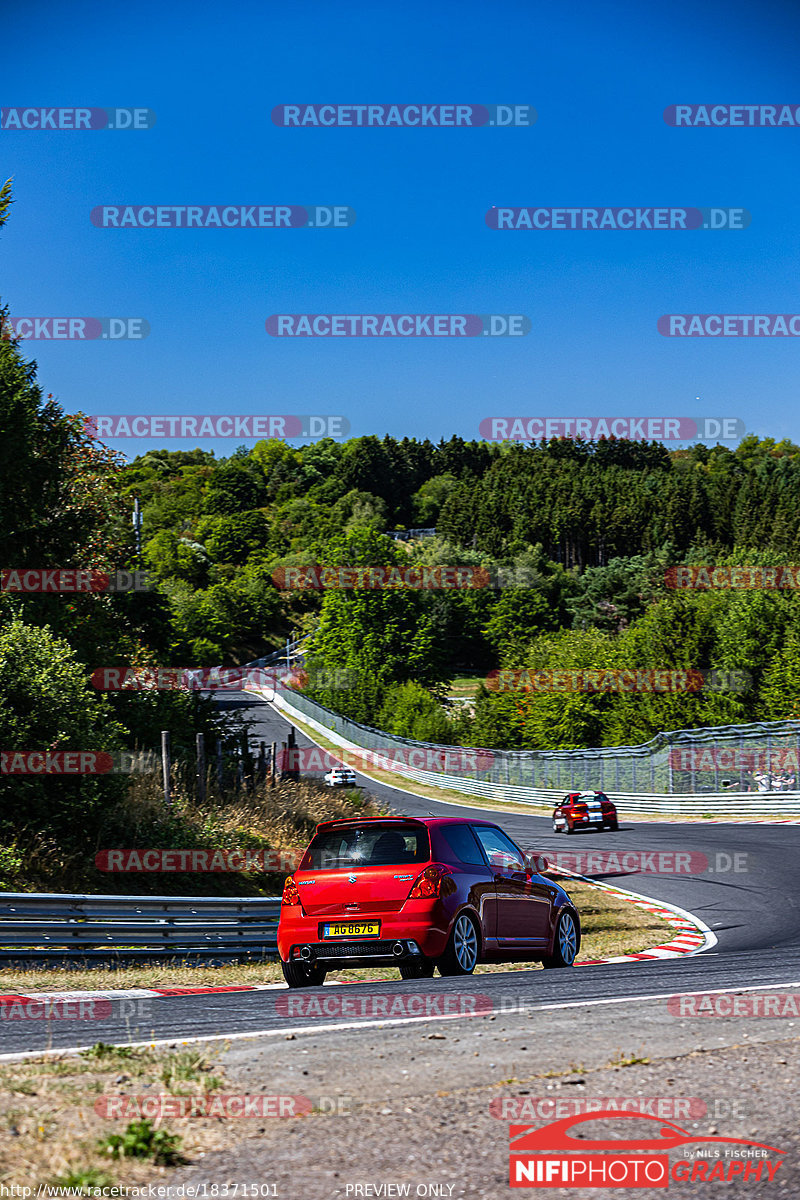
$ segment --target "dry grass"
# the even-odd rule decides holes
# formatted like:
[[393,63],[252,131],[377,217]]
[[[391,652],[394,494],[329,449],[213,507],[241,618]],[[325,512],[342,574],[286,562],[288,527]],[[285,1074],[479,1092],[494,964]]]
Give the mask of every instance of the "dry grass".
[[[152,1161],[131,1158],[115,1161],[98,1142],[125,1131],[128,1121],[98,1116],[94,1109],[95,1102],[101,1095],[188,1095],[221,1094],[236,1090],[226,1086],[225,1071],[210,1051],[190,1047],[166,1051],[98,1047],[98,1054],[32,1060],[0,1066],[0,1184],[37,1188],[38,1184],[89,1182],[132,1186],[168,1181],[169,1168],[156,1166]],[[220,1118],[155,1120],[154,1128],[165,1128],[180,1137],[179,1154],[190,1162],[231,1143],[230,1123]],[[239,1122],[244,1134],[256,1132],[264,1118]]]
[[45,834],[31,835],[27,844],[19,847],[22,864],[11,879],[4,874],[0,883],[1,890],[184,895],[275,895],[280,893],[286,872],[190,873],[107,873],[94,866],[97,852],[110,849],[150,849],[275,850],[280,852],[304,849],[319,822],[353,815],[378,816],[381,810],[358,790],[337,793],[318,780],[281,781],[274,787],[266,785],[221,798],[213,797],[201,805],[188,796],[176,796],[171,809],[166,809],[156,779],[135,776],[124,799],[103,813],[96,827],[85,830],[80,850],[54,846]]

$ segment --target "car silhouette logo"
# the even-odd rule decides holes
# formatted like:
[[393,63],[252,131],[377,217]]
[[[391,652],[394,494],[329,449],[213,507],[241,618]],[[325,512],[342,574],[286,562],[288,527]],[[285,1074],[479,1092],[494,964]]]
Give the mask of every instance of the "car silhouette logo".
[[[692,1142],[719,1143],[756,1147],[780,1154],[786,1152],[772,1146],[746,1139],[693,1134],[671,1122],[636,1113],[617,1110],[605,1110],[589,1114],[579,1114],[539,1127],[511,1124],[509,1130],[512,1153],[533,1152],[545,1150],[558,1151],[620,1150],[673,1149]],[[576,1125],[605,1119],[632,1121],[632,1130],[637,1122],[649,1123],[652,1136],[641,1139],[591,1139],[580,1134],[572,1135],[570,1131]]]
[[356,883],[357,881],[357,876],[354,874],[350,874],[348,877],[348,882],[352,884]]

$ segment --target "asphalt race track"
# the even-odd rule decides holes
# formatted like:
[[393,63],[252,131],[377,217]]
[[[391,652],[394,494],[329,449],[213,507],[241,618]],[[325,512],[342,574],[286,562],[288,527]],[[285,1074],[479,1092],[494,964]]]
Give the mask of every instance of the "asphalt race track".
[[[719,943],[709,952],[676,960],[607,964],[550,972],[516,970],[470,978],[438,978],[414,981],[413,990],[438,996],[480,993],[491,997],[494,1012],[542,1008],[552,1011],[571,1005],[593,1005],[608,1010],[634,999],[660,998],[680,992],[800,987],[800,874],[797,869],[800,827],[788,825],[659,823],[622,821],[619,832],[554,836],[550,820],[540,816],[448,805],[411,796],[366,779],[365,788],[399,813],[473,815],[496,820],[525,848],[549,854],[587,850],[688,851],[705,855],[709,864],[703,872],[679,875],[643,873],[596,876],[644,895],[680,905],[700,918],[715,934]],[[372,1029],[392,1024],[368,1014],[295,1019],[282,1014],[280,1001],[288,990],[277,986],[263,991],[150,999],[111,1005],[111,1015],[85,1023],[78,1020],[3,1021],[0,1056],[90,1045],[95,1042],[183,1041],[190,1039],[277,1037],[308,1029],[328,1034],[362,1024]],[[273,708],[243,693],[228,696],[223,703],[252,719],[254,741],[285,741],[288,724]],[[398,980],[355,985],[359,995],[405,993],[412,984]],[[453,1016],[432,1014],[423,1020],[451,1021]],[[298,745],[313,744],[298,731]]]

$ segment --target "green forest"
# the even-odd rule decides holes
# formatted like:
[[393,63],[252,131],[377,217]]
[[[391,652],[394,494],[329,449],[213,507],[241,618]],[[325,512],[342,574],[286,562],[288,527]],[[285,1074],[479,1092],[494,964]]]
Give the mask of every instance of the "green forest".
[[[96,667],[243,665],[280,647],[287,637],[308,636],[309,681],[346,677],[349,687],[308,687],[316,700],[354,719],[420,740],[492,747],[548,749],[636,743],[663,729],[794,716],[798,707],[794,673],[800,659],[799,601],[794,589],[679,591],[666,586],[665,571],[676,564],[790,564],[800,561],[800,446],[749,436],[734,449],[701,445],[672,451],[657,443],[558,440],[523,445],[362,437],[301,445],[266,440],[222,458],[199,448],[179,452],[155,449],[129,463],[85,432],[82,417],[68,415],[40,386],[19,342],[0,339],[0,562],[10,568],[146,569],[154,585],[149,592],[38,595],[0,591],[0,744],[10,748],[156,748],[161,728],[170,728],[175,746],[190,748],[196,731],[217,729],[212,703],[181,692],[98,693],[89,680]],[[479,683],[497,668],[685,668],[747,672],[746,690],[635,694],[605,692],[497,693]],[[311,564],[484,567],[506,585],[455,589],[281,589],[280,567]],[[474,683],[472,703],[456,705],[447,699],[455,677],[467,675]],[[137,498],[143,511],[141,559],[137,559],[131,515]],[[395,541],[386,534],[416,527],[436,528],[434,537]],[[55,781],[25,781],[33,806]],[[82,793],[114,785],[85,779]]]

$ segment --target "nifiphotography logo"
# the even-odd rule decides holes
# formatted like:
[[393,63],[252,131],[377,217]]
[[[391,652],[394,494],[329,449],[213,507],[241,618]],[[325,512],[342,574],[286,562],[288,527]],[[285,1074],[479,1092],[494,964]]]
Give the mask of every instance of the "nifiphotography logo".
[[[694,1134],[671,1122],[637,1113],[609,1109],[601,1112],[575,1115],[541,1126],[510,1124],[510,1186],[541,1188],[573,1187],[634,1188],[668,1188],[670,1183],[705,1183],[721,1181],[772,1182],[781,1166],[785,1150],[746,1139]],[[578,1126],[605,1120],[630,1122],[631,1137],[591,1138],[576,1131]],[[671,1163],[669,1151],[681,1151]],[[698,1150],[684,1149],[698,1143]]]

